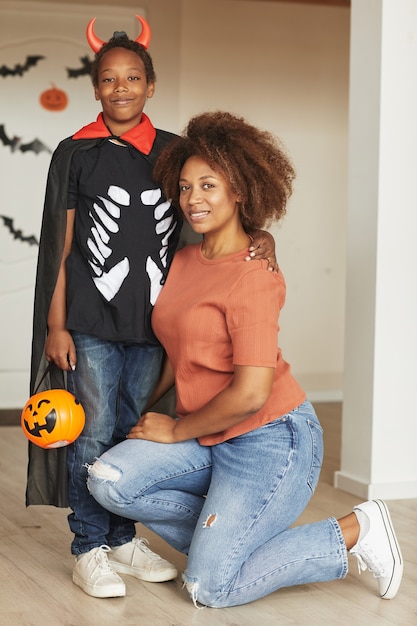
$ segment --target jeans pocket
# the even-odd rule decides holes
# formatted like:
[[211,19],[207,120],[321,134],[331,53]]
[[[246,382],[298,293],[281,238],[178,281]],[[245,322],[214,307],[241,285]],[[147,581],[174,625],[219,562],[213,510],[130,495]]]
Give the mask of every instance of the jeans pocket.
[[323,443],[323,430],[319,423],[311,420],[307,420],[307,424],[309,429],[311,440],[311,464],[307,483],[312,491],[314,492],[318,482],[322,465],[324,448]]

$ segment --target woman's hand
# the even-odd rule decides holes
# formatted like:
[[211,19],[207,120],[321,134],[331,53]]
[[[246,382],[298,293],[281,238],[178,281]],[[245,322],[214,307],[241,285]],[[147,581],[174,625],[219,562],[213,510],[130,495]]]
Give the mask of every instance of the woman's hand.
[[143,439],[160,443],[176,443],[174,432],[177,421],[168,415],[154,412],[148,412],[141,416],[141,417],[137,423],[126,437],[132,439]]
[[275,241],[272,235],[266,231],[259,230],[252,233],[253,241],[252,245],[249,248],[249,254],[245,260],[249,261],[253,259],[267,259],[269,264],[268,266],[268,270],[278,272],[279,268],[275,254]]

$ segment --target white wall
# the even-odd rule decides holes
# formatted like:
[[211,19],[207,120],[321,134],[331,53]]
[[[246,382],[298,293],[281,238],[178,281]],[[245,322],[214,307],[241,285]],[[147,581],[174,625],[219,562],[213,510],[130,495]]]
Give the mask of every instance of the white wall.
[[[285,142],[298,172],[294,194],[282,226],[273,228],[280,263],[288,284],[287,304],[282,317],[281,345],[296,374],[314,399],[340,398],[343,361],[345,271],[345,223],[346,219],[349,26],[350,13],[347,9],[280,2],[254,2],[242,0],[144,0],[138,4],[145,10],[154,34],[150,48],[157,74],[157,90],[147,109],[155,125],[176,132],[180,131],[191,115],[209,109],[224,108],[244,116],[250,121],[275,133]],[[2,321],[0,328],[0,407],[21,406],[27,398],[33,279],[37,250],[13,240],[0,221],[0,302]],[[24,229],[37,228],[40,222],[44,187],[49,156],[43,154],[32,160],[36,167],[28,166],[26,188],[13,170],[15,164],[6,148],[0,145],[0,168],[7,162],[8,211],[22,219]],[[137,12],[138,2],[126,0],[121,4],[102,0],[81,6],[84,16],[97,16],[97,33],[104,39],[117,29],[130,30],[129,12]],[[49,123],[50,116],[36,126],[56,142],[92,119],[98,110],[87,78],[84,93],[77,96],[79,103],[66,123]],[[23,121],[39,113],[28,92],[12,100],[4,78],[0,77],[0,123],[21,128]],[[0,64],[4,63],[7,45],[37,34],[24,32],[22,20],[6,23],[1,12],[6,3],[0,1]],[[84,27],[66,26],[66,36],[85,53]],[[107,13],[119,15],[112,28],[99,20]],[[54,19],[52,10],[45,22],[45,29],[53,32]],[[62,6],[62,2],[47,2],[45,6]],[[57,40],[57,61],[61,49]]]
[[343,353],[345,272],[345,231],[347,184],[349,10],[293,3],[210,1],[210,11],[201,11],[207,2],[184,0],[183,7],[181,46],[181,122],[185,123],[192,114],[208,109],[224,108],[245,116],[248,120],[273,132],[283,140],[293,159],[298,175],[287,215],[281,226],[272,228],[276,240],[279,261],[286,277],[288,289],[287,304],[282,315],[280,343],[296,374],[309,391],[321,390],[320,398],[334,397],[333,391],[341,388]]

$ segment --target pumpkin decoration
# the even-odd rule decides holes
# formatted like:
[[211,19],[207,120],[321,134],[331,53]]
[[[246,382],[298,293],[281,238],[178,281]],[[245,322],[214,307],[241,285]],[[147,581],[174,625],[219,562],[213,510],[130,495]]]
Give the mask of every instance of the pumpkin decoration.
[[46,449],[63,447],[73,442],[82,432],[85,422],[85,416],[83,408],[74,395],[63,389],[53,389],[38,393],[30,397],[22,411],[21,418],[21,426],[25,435],[30,441],[38,446]]
[[57,88],[53,83],[51,83],[52,87],[49,89],[42,92],[39,99],[42,106],[46,109],[50,111],[61,111],[67,107],[68,101],[68,97],[66,93],[62,90]]

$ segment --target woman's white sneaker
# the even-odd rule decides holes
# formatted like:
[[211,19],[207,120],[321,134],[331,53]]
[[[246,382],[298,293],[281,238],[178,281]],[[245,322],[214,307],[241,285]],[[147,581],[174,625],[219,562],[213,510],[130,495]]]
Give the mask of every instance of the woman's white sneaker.
[[360,527],[360,534],[357,544],[350,550],[350,554],[357,558],[359,572],[369,569],[377,580],[379,595],[385,599],[392,599],[397,593],[403,576],[403,560],[400,548],[394,530],[387,506],[382,500],[373,500],[356,506],[353,510],[357,516]]
[[109,564],[107,555],[110,550],[109,546],[100,546],[89,551],[77,557],[73,572],[73,582],[81,588],[88,595],[99,598],[118,597],[126,596],[126,589],[125,584],[121,578],[111,568]]

